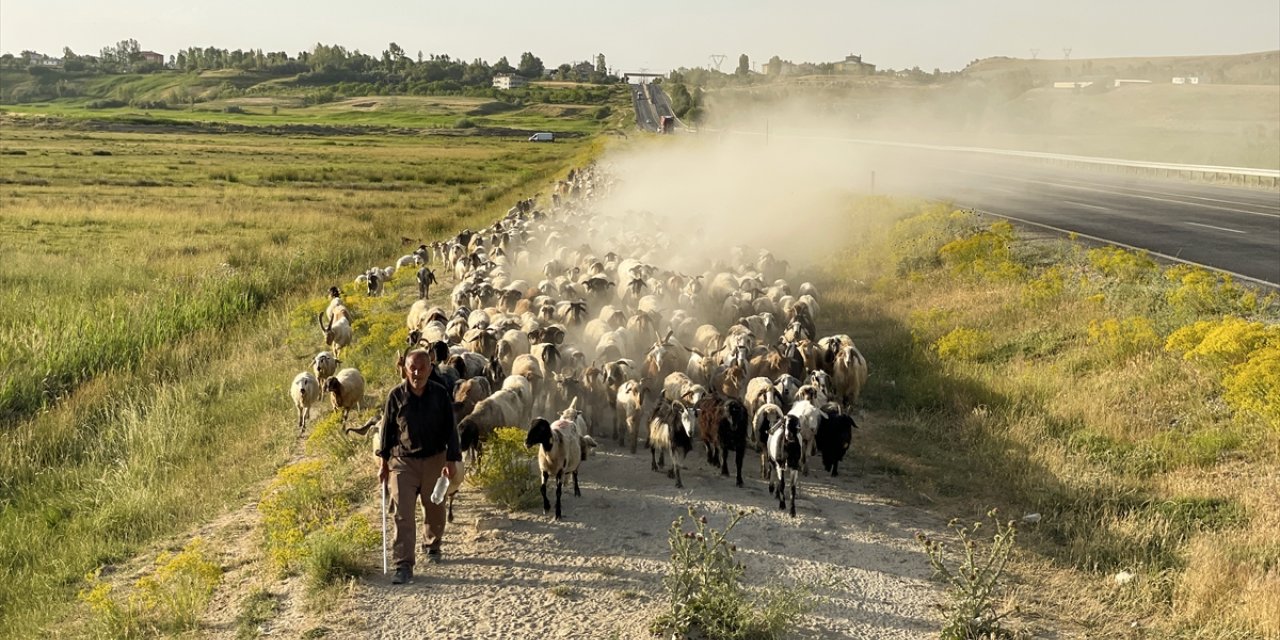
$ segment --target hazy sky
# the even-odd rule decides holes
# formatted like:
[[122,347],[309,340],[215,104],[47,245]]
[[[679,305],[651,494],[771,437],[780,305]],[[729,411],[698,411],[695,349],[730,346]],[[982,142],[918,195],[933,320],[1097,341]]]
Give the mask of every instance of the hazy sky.
[[604,53],[611,68],[622,71],[708,66],[710,54],[726,54],[722,70],[733,70],[739,53],[748,53],[754,66],[775,54],[793,61],[835,61],[852,52],[881,67],[958,70],[975,58],[995,56],[1029,57],[1034,47],[1042,58],[1061,58],[1063,47],[1072,47],[1071,58],[1126,56],[1228,54],[1280,49],[1280,3],[1275,0],[1085,0],[1046,2],[1039,0],[871,0],[859,1],[655,0],[625,3],[581,0],[494,0],[477,2],[309,0],[130,0],[0,0],[0,51],[16,53],[26,48],[57,55],[65,45],[80,53],[96,53],[104,46],[130,37],[144,48],[168,55],[188,46],[211,46],[297,53],[321,41],[377,55],[393,40],[413,56],[419,51],[495,61],[505,54],[514,64],[522,51],[532,51],[549,66]]

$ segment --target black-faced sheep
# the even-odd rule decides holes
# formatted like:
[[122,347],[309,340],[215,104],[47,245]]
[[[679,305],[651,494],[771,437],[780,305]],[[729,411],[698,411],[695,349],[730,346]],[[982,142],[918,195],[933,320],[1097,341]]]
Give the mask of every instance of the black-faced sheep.
[[543,500],[544,514],[551,510],[551,505],[546,492],[546,484],[553,474],[556,480],[555,520],[562,520],[561,499],[564,476],[571,475],[573,479],[574,496],[581,496],[579,485],[578,472],[580,465],[584,458],[584,447],[588,448],[594,447],[595,443],[590,437],[580,434],[574,421],[561,419],[552,424],[543,418],[536,418],[532,423],[526,437],[526,447],[539,446],[538,455],[538,462],[542,480],[541,485],[541,493]]
[[833,477],[838,475],[838,465],[843,458],[851,444],[852,430],[858,427],[851,416],[835,411],[829,411],[819,423],[815,436],[816,448],[821,456],[824,470],[829,471]]
[[325,389],[330,395],[331,403],[334,410],[342,412],[341,420],[344,425],[349,412],[357,408],[363,397],[365,386],[365,381],[360,371],[354,368],[346,368],[339,371],[326,382]]

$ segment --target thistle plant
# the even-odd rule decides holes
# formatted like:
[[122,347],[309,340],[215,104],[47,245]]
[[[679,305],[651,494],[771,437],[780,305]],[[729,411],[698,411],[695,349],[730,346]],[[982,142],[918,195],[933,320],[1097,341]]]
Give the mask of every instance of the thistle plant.
[[1016,531],[1013,521],[1000,522],[997,510],[993,509],[987,513],[994,530],[990,547],[984,550],[979,548],[977,537],[983,527],[983,522],[976,522],[969,528],[954,519],[947,524],[961,550],[958,564],[948,563],[946,544],[921,532],[916,533],[916,538],[928,556],[936,577],[943,579],[949,586],[949,601],[946,607],[946,621],[941,632],[942,640],[963,640],[1012,637],[1012,633],[1002,627],[1001,622],[1010,612],[999,613],[996,604],[1002,588],[1001,577],[1015,545]]

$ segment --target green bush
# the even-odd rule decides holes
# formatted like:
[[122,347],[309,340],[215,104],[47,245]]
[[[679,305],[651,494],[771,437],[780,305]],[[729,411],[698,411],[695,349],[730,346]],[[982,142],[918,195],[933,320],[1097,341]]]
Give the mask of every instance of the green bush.
[[356,517],[340,527],[332,525],[326,526],[307,537],[307,553],[302,565],[310,588],[318,589],[341,580],[361,576],[366,568],[360,559],[376,547],[380,539],[378,534],[365,518]]
[[477,126],[475,122],[468,118],[463,117],[455,121],[454,125],[453,125],[455,129],[467,129],[474,128]]
[[663,581],[668,597],[668,608],[651,623],[650,631],[656,635],[682,637],[700,637],[715,640],[759,639],[766,640],[783,637],[810,608],[809,592],[804,588],[796,586],[772,591],[761,602],[749,599],[742,583],[744,566],[735,559],[736,546],[728,542],[727,535],[747,514],[743,510],[731,516],[722,532],[710,527],[705,516],[699,516],[691,506],[687,513],[694,530],[685,531],[685,516],[678,517],[669,528],[669,544],[671,548],[671,564]]
[[526,431],[513,427],[503,427],[495,430],[484,445],[483,457],[472,475],[475,483],[489,500],[510,510],[530,508],[540,504],[539,490],[540,482],[535,463],[535,450],[525,446]]

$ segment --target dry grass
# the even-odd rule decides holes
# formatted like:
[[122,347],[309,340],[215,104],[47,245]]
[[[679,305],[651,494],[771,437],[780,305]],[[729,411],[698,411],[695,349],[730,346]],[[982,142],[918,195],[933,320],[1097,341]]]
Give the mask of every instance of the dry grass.
[[[1275,542],[1280,426],[1230,399],[1221,373],[1162,349],[1165,338],[1177,328],[1214,314],[1192,311],[1177,303],[1181,277],[1167,277],[1156,266],[1124,281],[1102,274],[1083,249],[1065,241],[1034,245],[1015,239],[1008,257],[1029,271],[1015,280],[1007,269],[963,269],[927,256],[942,249],[943,240],[930,243],[929,225],[956,224],[944,211],[895,228],[916,241],[902,244],[885,223],[869,232],[877,240],[835,259],[818,279],[830,328],[850,332],[870,362],[873,374],[863,395],[868,408],[891,416],[889,426],[860,433],[866,471],[893,474],[944,512],[975,516],[995,505],[1014,518],[1036,511],[1042,520],[1022,530],[1024,550],[1011,569],[1023,584],[1018,594],[1029,626],[1111,638],[1133,633],[1131,623],[1167,637],[1224,638],[1275,636],[1280,590],[1275,589],[1280,546]],[[1057,266],[1063,287],[1051,295],[1027,295],[1028,282],[1040,280],[1046,263]],[[1234,307],[1273,324],[1280,315],[1274,298]],[[1218,282],[1211,295],[1235,305],[1248,293]],[[962,350],[957,327],[981,336],[981,349]],[[882,201],[863,205],[888,216],[892,206]],[[1113,576],[1126,570],[1137,577],[1119,586]],[[993,246],[982,259],[997,262],[1003,254]]]

